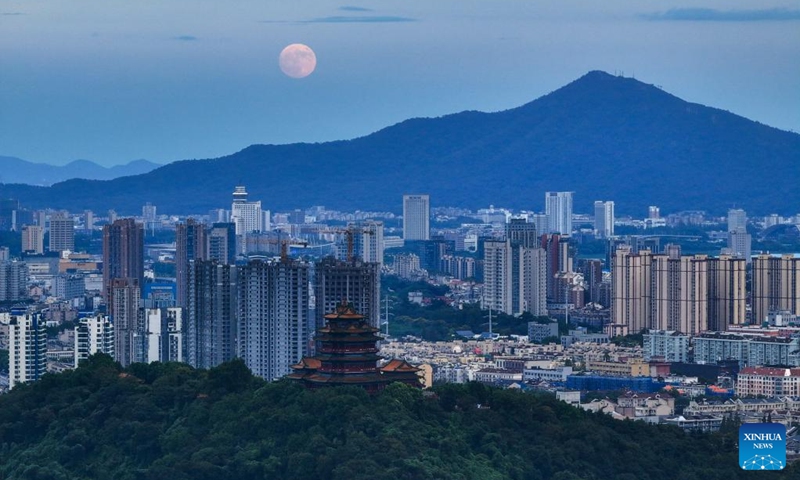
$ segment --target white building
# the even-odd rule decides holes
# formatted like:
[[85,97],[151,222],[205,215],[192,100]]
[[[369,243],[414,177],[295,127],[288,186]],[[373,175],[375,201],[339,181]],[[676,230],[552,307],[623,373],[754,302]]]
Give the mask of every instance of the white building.
[[236,186],[233,195],[233,201],[231,209],[231,223],[235,223],[235,232],[237,236],[244,235],[256,231],[262,231],[263,223],[263,215],[260,201],[252,202],[247,201],[248,195],[244,186]]
[[167,308],[150,308],[141,310],[143,321],[143,330],[137,333],[137,344],[139,348],[138,361],[146,363],[159,362],[183,362],[183,322],[182,307],[169,307]]
[[93,317],[89,317],[81,319],[75,329],[74,359],[74,364],[77,369],[80,363],[96,353],[105,353],[114,357],[114,325],[106,315],[98,315]]
[[570,236],[572,231],[573,193],[574,192],[546,192],[545,197],[545,204],[548,221],[548,231],[545,233],[559,233],[564,236]]
[[614,201],[594,201],[594,232],[596,237],[601,238],[608,238],[614,236],[614,220],[615,216],[614,211]]
[[430,240],[430,204],[429,195],[403,195],[403,236],[404,240]]
[[738,232],[745,233],[747,224],[747,215],[745,211],[741,209],[731,209],[728,211],[727,224],[727,232]]
[[553,369],[544,369],[540,368],[526,369],[523,370],[523,380],[527,382],[532,381],[562,382],[566,382],[568,376],[572,374],[572,366],[565,366]]
[[9,323],[9,389],[20,383],[36,381],[46,372],[47,337],[46,332],[45,320],[39,313],[16,316],[11,316]]
[[687,362],[689,349],[689,336],[675,331],[655,330],[651,330],[643,336],[643,353],[645,361],[649,362],[654,357],[660,357],[669,362]]

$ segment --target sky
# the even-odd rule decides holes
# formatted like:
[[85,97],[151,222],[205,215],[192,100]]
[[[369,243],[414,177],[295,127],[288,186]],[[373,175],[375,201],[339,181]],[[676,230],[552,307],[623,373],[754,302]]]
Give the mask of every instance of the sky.
[[[656,85],[686,100],[720,108],[781,129],[800,131],[800,0],[694,0],[690,1],[614,0],[599,2],[584,0],[307,0],[285,1],[239,0],[230,3],[217,0],[0,0],[0,156],[14,156],[37,162],[60,164],[83,158],[108,166],[143,158],[158,163],[228,155],[253,144],[316,142],[359,137],[412,117],[433,117],[466,110],[498,111],[525,104],[594,70],[619,73]],[[280,71],[277,55],[290,43],[304,43],[316,51],[317,69],[307,78],[291,79]]]

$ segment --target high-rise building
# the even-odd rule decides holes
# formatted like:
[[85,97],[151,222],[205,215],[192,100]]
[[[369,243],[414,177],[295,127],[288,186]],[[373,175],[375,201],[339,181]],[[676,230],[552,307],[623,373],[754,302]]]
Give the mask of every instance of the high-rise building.
[[770,311],[787,311],[795,315],[800,315],[800,257],[788,254],[780,256],[774,256],[766,254],[762,254],[753,259],[752,266],[752,296],[751,300],[752,312],[751,323],[760,324],[765,321]]
[[651,219],[659,219],[660,217],[660,208],[657,206],[649,206],[648,209],[648,218]]
[[36,225],[27,225],[22,228],[22,241],[21,250],[24,252],[30,252],[36,254],[43,254],[44,250],[44,242],[43,244],[44,231],[43,227]]
[[53,279],[51,293],[55,296],[64,300],[70,300],[83,296],[85,292],[85,283],[83,275],[73,274],[57,274]]
[[268,380],[280,378],[290,373],[292,365],[296,364],[307,354],[310,339],[309,304],[309,264],[293,260],[271,261],[254,260],[239,268],[239,355],[254,374]]
[[87,360],[90,356],[99,353],[104,353],[113,357],[115,344],[114,325],[106,315],[98,315],[93,316],[80,319],[75,327],[74,350],[74,365],[77,369],[81,361]]
[[352,246],[353,250],[352,254],[359,257],[366,262],[378,263],[381,267],[383,266],[384,246],[384,225],[382,221],[367,220],[348,224],[348,228],[351,233],[345,234],[337,246],[337,257],[341,260],[347,260],[348,252],[348,241],[345,235],[352,235]]
[[614,212],[614,201],[594,201],[594,233],[597,238],[608,238],[614,236],[614,221],[615,217]]
[[238,315],[238,304],[237,269],[236,265],[211,260],[190,262],[188,284],[186,315],[186,326],[184,335],[185,359],[189,364],[197,368],[211,368],[237,357]]
[[368,262],[358,259],[348,262],[329,257],[316,263],[314,280],[315,288],[315,324],[317,328],[324,325],[324,314],[335,310],[338,305],[344,300],[353,305],[355,310],[364,314],[370,324],[375,327],[379,327],[380,321],[380,268],[378,263]]
[[[403,195],[403,236],[404,240],[430,240],[430,202],[429,195]],[[370,316],[365,312],[368,318]]]
[[46,371],[47,338],[45,320],[38,312],[33,314],[17,315],[11,316],[9,324],[9,388],[14,388],[17,384],[39,380]]
[[52,252],[74,251],[74,220],[69,214],[60,213],[51,216],[50,221],[48,250]]
[[744,231],[734,231],[728,233],[728,237],[727,246],[730,253],[735,256],[744,259],[747,264],[752,263],[752,236]]
[[109,304],[109,310],[114,327],[115,340],[114,351],[116,360],[125,368],[136,360],[138,356],[136,339],[140,333],[139,311],[141,304],[141,296],[139,279],[134,278],[113,278],[110,283],[109,296],[112,300]]
[[548,219],[548,231],[545,233],[558,233],[564,236],[570,236],[572,232],[573,192],[546,192],[545,197],[545,208]]
[[526,223],[524,219],[512,219],[507,226],[507,237],[506,241],[494,240],[484,242],[484,290],[483,307],[504,312],[510,315],[519,315],[525,312],[529,312],[536,316],[546,315],[546,252],[538,247],[536,233],[534,224]]
[[224,264],[234,264],[236,257],[236,232],[234,223],[214,223],[207,235],[207,241],[208,245],[206,258],[209,260],[215,260]]
[[135,279],[137,289],[144,284],[144,233],[142,225],[136,223],[133,218],[119,219],[109,225],[103,226],[103,278],[106,303],[111,305],[111,287],[114,279]]
[[94,213],[90,210],[84,210],[84,231],[88,232],[92,232],[94,230],[94,226],[95,218]]
[[708,315],[709,331],[726,331],[729,325],[743,325],[746,321],[746,267],[744,259],[723,255],[718,258],[708,258],[709,313]]
[[682,256],[678,254],[656,255],[652,256],[652,309],[651,328],[674,331],[695,335],[708,329],[708,291],[708,263],[706,255]]
[[556,290],[556,283],[555,278],[557,273],[562,272],[573,272],[573,267],[572,258],[569,246],[569,240],[558,234],[545,234],[540,237],[541,247],[545,252],[546,256],[546,288],[547,298],[554,303],[556,298],[559,294]]
[[654,328],[650,321],[651,313],[651,284],[652,256],[649,250],[641,250],[637,253],[633,253],[630,246],[620,246],[616,248],[612,266],[612,315],[613,323],[627,325],[630,333],[639,333],[645,328],[649,329]]
[[231,209],[231,222],[235,224],[235,232],[237,236],[247,234],[256,231],[261,231],[263,219],[261,205],[261,201],[252,202],[248,201],[248,195],[244,186],[236,186],[233,195],[233,201]]
[[728,232],[733,232],[746,233],[747,229],[747,216],[745,211],[741,209],[730,209],[728,212],[727,222]]
[[187,303],[188,289],[188,282],[190,262],[202,260],[206,260],[207,244],[205,226],[196,222],[192,219],[188,219],[185,223],[179,223],[176,227],[176,250],[175,259],[176,281],[176,304],[180,307],[186,307]]
[[18,261],[0,261],[0,301],[15,301],[27,298],[28,271],[26,263]]
[[137,355],[136,361],[145,363],[160,362],[183,362],[183,309],[179,307],[170,307],[168,308],[144,308],[139,311],[141,325],[135,336]]

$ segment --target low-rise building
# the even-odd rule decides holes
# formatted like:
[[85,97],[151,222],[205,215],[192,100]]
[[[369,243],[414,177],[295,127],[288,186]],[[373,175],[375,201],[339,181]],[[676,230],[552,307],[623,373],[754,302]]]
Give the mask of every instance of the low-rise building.
[[712,415],[676,415],[678,416],[667,417],[661,420],[661,423],[676,426],[687,432],[709,432],[718,431],[723,421],[723,417]]
[[565,348],[570,346],[575,343],[591,343],[596,344],[609,343],[610,339],[608,334],[604,333],[588,333],[587,329],[583,327],[580,327],[574,330],[570,330],[568,335],[561,335],[561,343]]
[[527,382],[532,381],[565,382],[568,376],[572,374],[572,367],[568,366],[552,369],[535,368],[523,370],[523,380]]
[[541,343],[545,338],[552,337],[558,337],[558,323],[556,322],[543,323],[533,322],[528,322],[528,337],[530,342]]
[[740,371],[737,378],[736,391],[737,395],[742,397],[753,396],[765,396],[769,397],[778,396],[800,396],[800,368],[791,369],[787,368],[755,367],[747,367]]
[[648,333],[643,335],[643,347],[644,359],[648,362],[655,357],[664,359],[669,362],[684,362],[688,361],[689,347],[689,336],[677,331],[655,330],[650,330]]
[[649,364],[639,360],[632,360],[634,361],[622,362],[600,361],[586,361],[586,370],[596,373],[604,375],[637,377],[642,376],[650,376]]

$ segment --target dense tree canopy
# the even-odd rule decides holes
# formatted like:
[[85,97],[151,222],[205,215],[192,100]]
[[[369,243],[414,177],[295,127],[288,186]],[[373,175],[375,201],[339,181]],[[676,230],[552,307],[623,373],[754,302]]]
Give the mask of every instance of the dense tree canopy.
[[[492,389],[478,384],[445,385],[427,393],[397,383],[374,397],[355,387],[309,391],[288,382],[266,383],[252,376],[240,360],[207,371],[195,370],[183,364],[137,364],[123,370],[107,356],[94,356],[78,370],[47,376],[33,384],[21,386],[0,398],[0,479],[306,479],[545,479],[648,480],[733,479],[745,476],[738,468],[733,433],[691,436],[675,428],[616,421],[602,415],[586,413],[555,400],[551,395]],[[795,467],[773,478],[796,478],[800,471]]]

